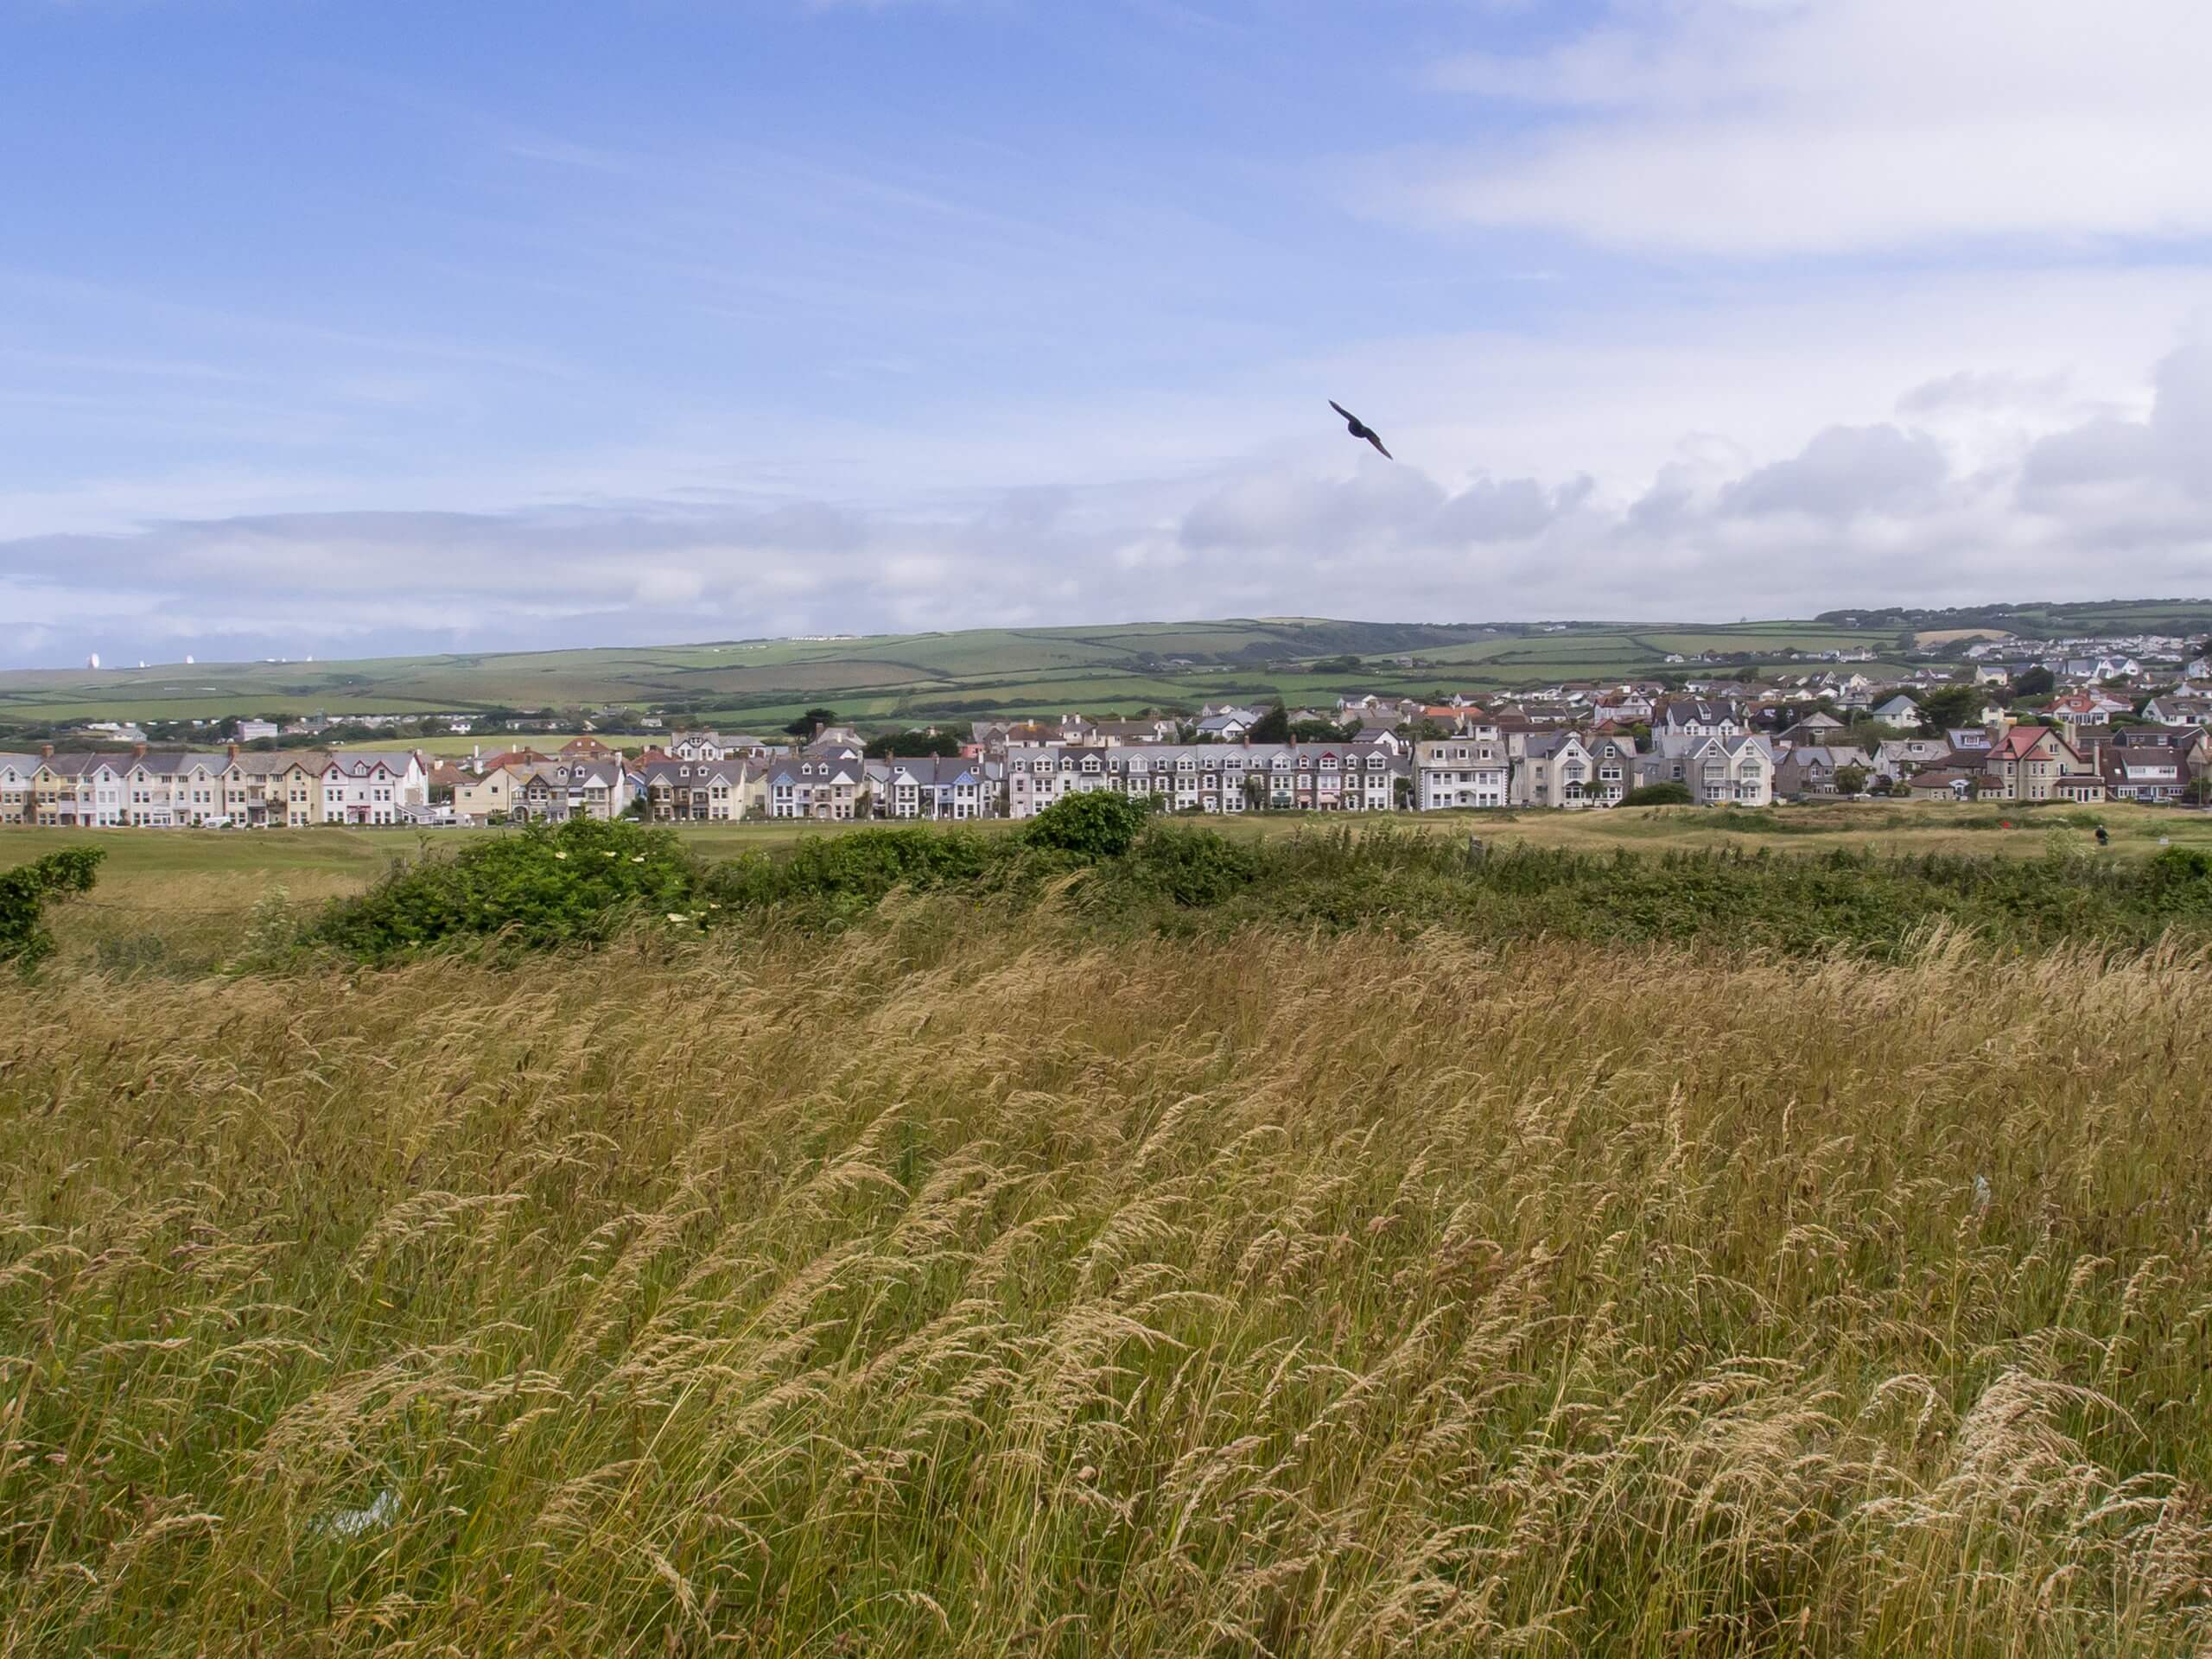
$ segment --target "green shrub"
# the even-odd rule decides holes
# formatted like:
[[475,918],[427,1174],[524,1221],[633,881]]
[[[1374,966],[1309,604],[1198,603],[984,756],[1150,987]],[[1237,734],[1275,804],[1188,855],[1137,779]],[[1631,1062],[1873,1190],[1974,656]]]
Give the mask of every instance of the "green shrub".
[[1669,780],[1639,786],[1630,791],[1624,796],[1621,804],[1633,806],[1688,804],[1694,804],[1694,794],[1688,784],[1681,781]]
[[1260,879],[1262,858],[1252,846],[1232,842],[1213,830],[1157,824],[1146,831],[1125,858],[1103,868],[1088,892],[1093,903],[1119,904],[1159,899],[1180,908],[1217,906]]
[[1134,846],[1149,815],[1147,805],[1116,791],[1100,791],[1070,796],[1038,814],[1020,832],[1025,844],[1039,849],[1069,853],[1090,862],[1122,855]]
[[848,913],[871,906],[897,887],[926,889],[951,883],[977,883],[1016,850],[1002,838],[966,830],[940,831],[912,826],[869,828],[809,838],[783,858],[754,853],[715,867],[705,878],[709,900],[733,910],[797,902],[824,905],[832,912]]
[[54,942],[41,923],[45,906],[53,900],[91,890],[98,866],[106,855],[104,849],[96,847],[66,848],[0,874],[0,961],[16,961],[28,967],[54,951]]
[[2149,859],[2143,880],[2155,903],[2170,911],[2196,915],[2212,913],[2212,853],[2185,848],[2168,848]]
[[628,921],[650,917],[688,927],[704,925],[708,912],[697,900],[701,871],[671,832],[620,822],[573,819],[556,827],[542,824],[467,846],[454,855],[398,865],[365,894],[334,904],[307,936],[307,943],[328,945],[364,961],[379,963],[429,946],[497,937],[532,950],[602,942]]

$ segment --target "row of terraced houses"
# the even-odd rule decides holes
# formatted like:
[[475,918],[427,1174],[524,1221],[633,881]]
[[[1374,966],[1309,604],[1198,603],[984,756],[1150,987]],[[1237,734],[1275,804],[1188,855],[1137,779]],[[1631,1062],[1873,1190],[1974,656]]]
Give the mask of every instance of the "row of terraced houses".
[[427,773],[422,757],[410,752],[293,753],[159,751],[140,746],[127,753],[0,754],[0,822],[54,827],[302,827],[317,824],[393,825],[427,802]]
[[[873,759],[850,728],[832,728],[802,747],[692,732],[635,756],[583,737],[550,755],[520,750],[461,766],[403,751],[302,753],[154,751],[0,756],[0,822],[65,827],[278,826],[545,821],[638,814],[653,822],[1027,818],[1074,793],[1110,789],[1179,810],[1219,813],[1518,808],[1575,810],[1612,807],[1642,785],[1678,784],[1700,804],[1753,806],[1866,788],[1919,799],[2179,803],[2212,771],[2212,710],[2169,699],[2168,722],[2105,731],[2082,725],[1989,724],[1853,748],[1837,743],[1841,722],[1814,713],[1777,734],[1749,730],[1747,710],[1726,701],[1687,700],[1656,709],[1642,741],[1610,720],[1589,726],[1495,720],[1471,708],[1426,709],[1417,738],[1377,717],[1345,741],[1159,741],[1172,722],[1065,721],[1055,727],[982,721],[959,755]],[[1243,722],[1239,711],[1210,717],[1230,728]],[[1438,736],[1439,715],[1457,728]]]

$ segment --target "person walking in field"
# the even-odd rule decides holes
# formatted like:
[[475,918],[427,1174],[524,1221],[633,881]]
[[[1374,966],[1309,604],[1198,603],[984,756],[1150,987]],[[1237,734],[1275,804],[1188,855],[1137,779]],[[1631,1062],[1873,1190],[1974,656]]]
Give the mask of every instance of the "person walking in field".
[[2096,842],[2101,849],[2107,848],[2109,842],[2109,836],[2105,825],[2100,822],[2095,828],[2094,834]]

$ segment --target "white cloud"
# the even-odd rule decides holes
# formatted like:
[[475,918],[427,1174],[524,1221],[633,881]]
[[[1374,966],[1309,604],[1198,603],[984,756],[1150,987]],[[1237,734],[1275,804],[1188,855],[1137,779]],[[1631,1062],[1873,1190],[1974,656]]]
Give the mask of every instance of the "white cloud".
[[2212,573],[2212,495],[2200,463],[2212,447],[2212,335],[2195,333],[2158,364],[2144,419],[2100,415],[2029,435],[1994,461],[1907,422],[1831,425],[1781,454],[1734,439],[1693,435],[1654,472],[1601,480],[1583,471],[1478,475],[1454,486],[1416,464],[1392,465],[1348,445],[1276,454],[1192,477],[1075,492],[1021,488],[980,496],[962,512],[865,511],[801,499],[771,507],[538,507],[505,513],[301,513],[164,524],[117,536],[52,536],[0,543],[0,607],[49,630],[37,647],[10,640],[17,657],[148,654],[161,642],[231,639],[248,654],[382,648],[401,633],[456,643],[600,643],[833,629],[899,629],[1273,612],[1473,620],[1603,614],[1652,618],[1804,613],[1838,604],[2203,591]]
[[2186,238],[2212,232],[2212,8],[2191,0],[1806,0],[1785,6],[1701,0],[1662,5],[1622,0],[1614,21],[1535,56],[1465,56],[1440,67],[1437,83],[1543,120],[1474,152],[1407,167],[1384,199],[1445,219],[1552,228],[1607,245],[1743,254],[1828,253],[1986,238]]
[[1729,487],[1723,497],[1723,511],[1735,516],[1758,517],[1794,513],[1842,523],[1872,514],[1896,517],[1926,512],[1936,505],[1949,475],[1949,463],[1937,443],[1925,431],[1908,431],[1887,423],[1864,428],[1833,427],[1817,435],[1799,455],[1758,469]]

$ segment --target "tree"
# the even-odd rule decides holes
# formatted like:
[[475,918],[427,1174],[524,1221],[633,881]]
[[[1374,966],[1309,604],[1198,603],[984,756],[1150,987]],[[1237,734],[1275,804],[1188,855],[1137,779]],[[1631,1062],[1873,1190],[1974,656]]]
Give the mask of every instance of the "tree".
[[1247,732],[1247,741],[1252,743],[1282,744],[1291,741],[1290,728],[1287,710],[1283,703],[1279,701],[1261,715]]
[[1254,810],[1264,810],[1268,802],[1268,786],[1267,779],[1257,772],[1246,773],[1243,786],[1248,808]]
[[1855,765],[1847,765],[1836,770],[1834,781],[1840,793],[1854,796],[1863,793],[1867,787],[1869,774],[1865,767]]
[[783,728],[786,734],[803,738],[811,737],[822,728],[836,722],[837,716],[834,709],[817,707],[810,709]]
[[54,941],[41,925],[42,912],[48,902],[91,889],[98,864],[106,856],[104,848],[79,847],[66,849],[0,873],[0,961],[18,960],[26,969],[55,950]]
[[1917,698],[1923,730],[1931,734],[1974,723],[1986,698],[1980,688],[1971,683],[1944,686],[1921,693]]
[[960,753],[961,745],[957,738],[949,733],[913,729],[879,734],[866,744],[864,753],[870,758],[936,756],[953,757]]
[[1292,741],[1305,743],[1332,743],[1348,741],[1351,734],[1348,728],[1325,720],[1308,720],[1296,722],[1289,728]]
[[1858,748],[1871,753],[1875,752],[1881,743],[1897,740],[1905,734],[1890,724],[1861,715],[1849,721],[1842,730],[1832,734],[1828,741],[1834,746]]
[[2049,669],[2037,664],[2023,671],[2011,682],[2010,690],[2014,698],[2028,698],[2050,696],[2056,690],[2056,679]]
[[1641,785],[1630,790],[1623,797],[1622,804],[1630,806],[1692,804],[1694,795],[1687,782],[1668,780]]

